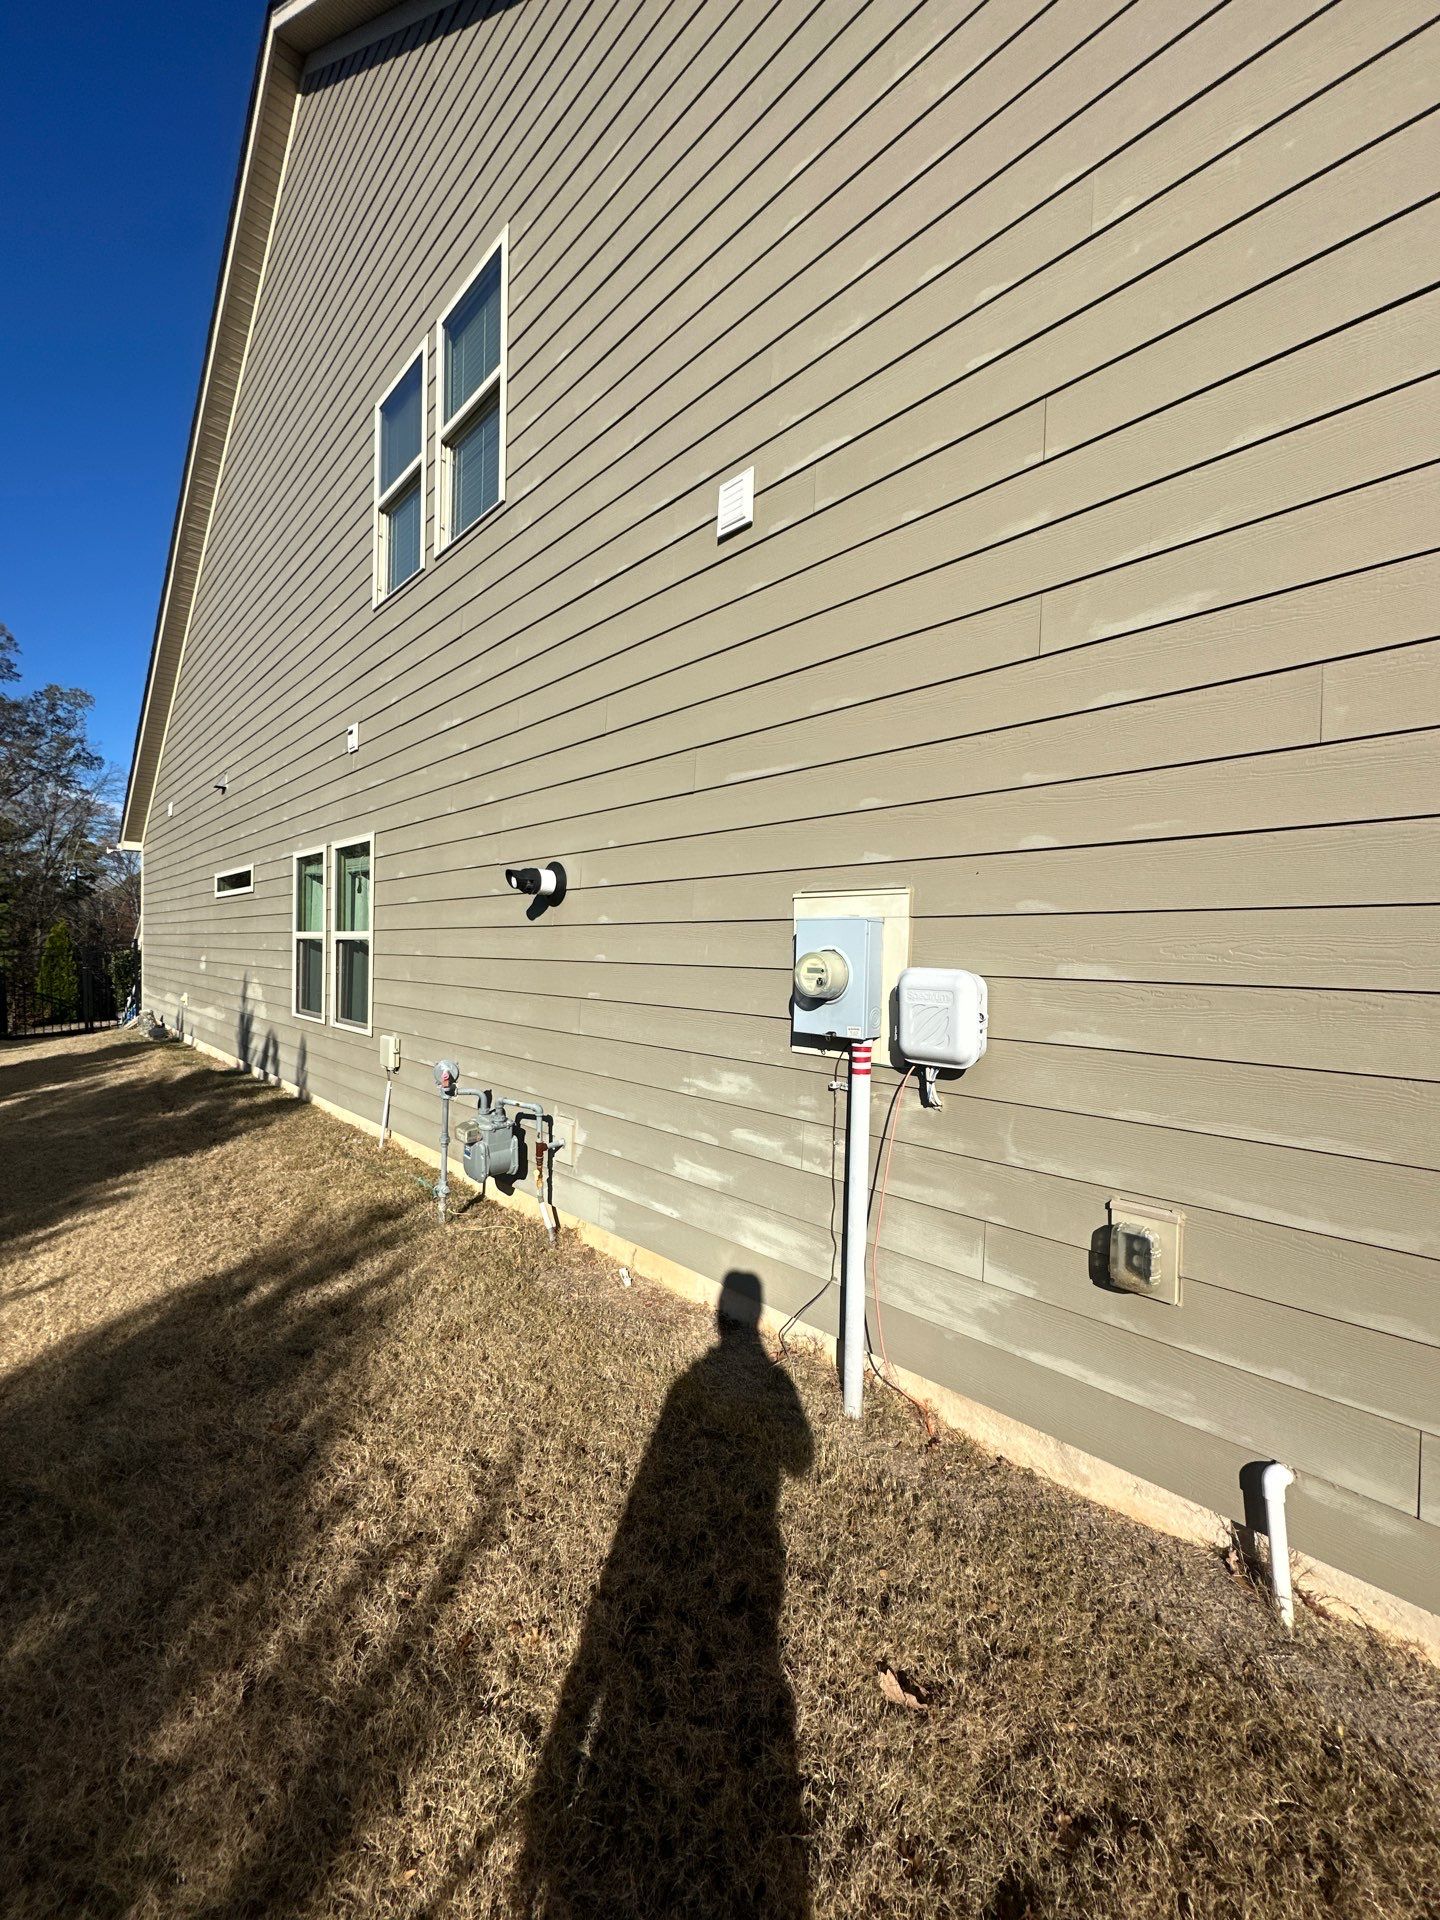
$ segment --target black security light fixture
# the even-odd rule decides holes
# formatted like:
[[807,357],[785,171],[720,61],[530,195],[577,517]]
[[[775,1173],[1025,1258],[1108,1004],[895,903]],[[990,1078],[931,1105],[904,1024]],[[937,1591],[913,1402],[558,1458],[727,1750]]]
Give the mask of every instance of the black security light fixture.
[[505,880],[510,889],[528,897],[530,902],[526,918],[534,919],[563,900],[566,892],[566,874],[563,865],[557,861],[552,861],[543,866],[505,868]]

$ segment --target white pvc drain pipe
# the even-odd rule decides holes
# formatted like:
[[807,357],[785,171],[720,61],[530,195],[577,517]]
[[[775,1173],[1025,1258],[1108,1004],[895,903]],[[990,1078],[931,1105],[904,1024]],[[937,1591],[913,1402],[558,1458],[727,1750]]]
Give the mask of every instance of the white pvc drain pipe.
[[865,1272],[868,1225],[869,1153],[871,1098],[872,1043],[855,1041],[850,1048],[847,1118],[846,1175],[846,1216],[842,1281],[842,1374],[844,1414],[858,1420],[862,1411],[865,1356]]
[[1294,1607],[1285,1499],[1286,1491],[1296,1478],[1291,1468],[1281,1462],[1272,1462],[1262,1470],[1261,1489],[1269,1548],[1272,1591],[1275,1608],[1282,1625],[1287,1632],[1294,1631]]

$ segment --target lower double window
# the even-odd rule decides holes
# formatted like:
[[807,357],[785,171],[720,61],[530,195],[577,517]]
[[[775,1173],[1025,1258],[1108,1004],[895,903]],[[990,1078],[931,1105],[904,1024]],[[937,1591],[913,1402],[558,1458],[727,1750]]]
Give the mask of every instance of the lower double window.
[[295,1016],[322,1022],[329,1012],[330,1023],[368,1033],[371,1029],[372,907],[373,836],[366,835],[295,853],[293,860],[292,985]]

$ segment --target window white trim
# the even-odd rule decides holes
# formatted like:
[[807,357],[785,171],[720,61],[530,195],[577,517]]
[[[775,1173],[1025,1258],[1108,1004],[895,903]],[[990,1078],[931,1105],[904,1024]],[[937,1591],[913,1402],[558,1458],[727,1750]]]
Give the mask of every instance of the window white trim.
[[[372,607],[377,607],[424,571],[428,555],[426,535],[427,511],[427,462],[429,391],[429,336],[428,331],[375,404],[373,422]],[[419,453],[383,493],[381,487],[381,411],[388,400],[419,360],[421,374]],[[420,518],[419,567],[394,589],[387,586],[389,521],[385,511],[419,474]]]
[[[327,1000],[329,901],[329,862],[327,848],[322,845],[293,850],[291,857],[292,900],[291,917],[291,1007],[293,1018],[319,1024],[325,1023]],[[322,927],[318,933],[299,931],[299,885],[298,870],[301,860],[317,858],[322,861]],[[298,948],[302,939],[319,941],[321,949],[321,1004],[318,1014],[301,1009],[298,1003]]]
[[[215,873],[213,881],[213,894],[216,899],[227,899],[250,894],[254,892],[253,875],[253,864],[248,864]],[[221,888],[221,881],[232,879],[241,874],[246,876],[245,884]]]
[[[504,504],[506,488],[506,439],[508,335],[508,222],[491,240],[478,261],[441,312],[435,328],[437,471],[434,550],[438,556],[464,534],[452,533],[449,522],[453,442],[498,389],[498,430],[497,496],[495,502],[463,533],[469,533],[493,515]],[[498,252],[500,259],[500,340],[497,367],[450,418],[445,418],[445,325]]]
[[[376,903],[374,831],[363,831],[338,836],[330,841],[327,866],[329,878],[327,908],[330,991],[329,1024],[344,1031],[368,1035],[373,1034]],[[370,902],[368,931],[362,934],[342,932],[336,925],[339,907],[338,852],[364,845],[369,855]],[[339,1018],[339,969],[336,948],[345,941],[365,941],[369,951],[366,1003],[367,1019],[364,1024]]]

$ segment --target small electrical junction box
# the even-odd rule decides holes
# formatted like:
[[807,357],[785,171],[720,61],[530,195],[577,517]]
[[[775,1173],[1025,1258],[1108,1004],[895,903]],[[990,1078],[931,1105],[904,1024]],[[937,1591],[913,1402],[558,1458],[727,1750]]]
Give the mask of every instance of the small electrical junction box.
[[909,1063],[931,1069],[965,1071],[980,1059],[987,1047],[988,993],[983,977],[963,969],[909,967],[902,972],[898,986],[899,1050]]

